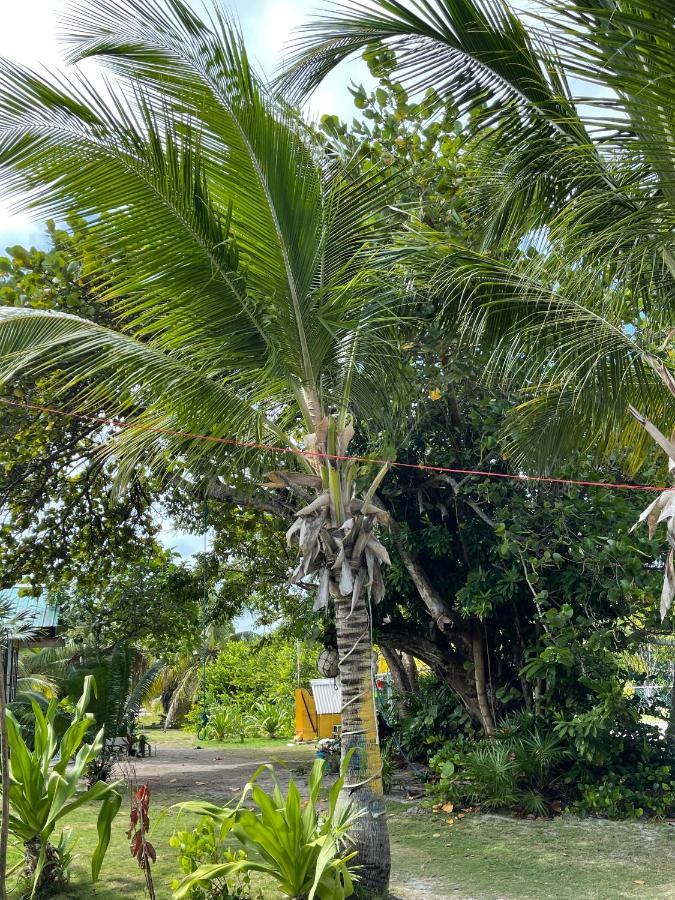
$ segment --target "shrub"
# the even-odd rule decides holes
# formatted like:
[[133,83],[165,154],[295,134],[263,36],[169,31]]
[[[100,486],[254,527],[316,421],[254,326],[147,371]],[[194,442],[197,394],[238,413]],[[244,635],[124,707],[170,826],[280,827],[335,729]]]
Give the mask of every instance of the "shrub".
[[426,757],[450,739],[460,736],[470,736],[476,734],[471,718],[448,686],[443,684],[433,677],[420,678],[420,691],[410,699],[408,706],[408,715],[394,723],[394,733],[405,754],[414,758]]
[[506,720],[491,740],[450,742],[429,761],[439,778],[438,793],[455,801],[476,804],[486,808],[515,808],[524,814],[547,815],[555,808],[561,795],[558,783],[562,763],[568,754],[565,747],[552,731],[545,732],[534,717],[528,715]]
[[[216,834],[216,825],[213,818],[204,816],[196,827],[189,831],[178,831],[169,839],[170,846],[178,850],[179,865],[184,876],[193,875],[201,866],[239,863],[247,858],[245,850],[232,851],[219,840]],[[206,885],[193,884],[186,896],[193,900],[217,900],[228,897],[244,900],[253,896],[248,871],[218,878],[214,878]],[[171,884],[174,890],[179,887],[181,879],[177,879]]]
[[505,719],[492,740],[469,741],[458,739],[446,743],[429,761],[437,779],[429,792],[436,797],[480,805],[487,808],[512,808],[523,814],[545,815],[561,810],[564,804],[571,812],[599,815],[611,818],[637,818],[647,815],[662,818],[675,811],[675,766],[669,757],[667,745],[656,729],[641,723],[605,728],[602,746],[598,743],[599,729],[590,748],[588,730],[581,737],[581,745],[592,750],[591,759],[582,756],[573,730],[566,731],[540,717],[522,713]]
[[[255,872],[264,873],[276,882],[279,889],[290,897],[306,897],[310,900],[342,900],[353,894],[354,877],[348,866],[355,854],[346,852],[349,831],[355,820],[353,812],[338,799],[344,779],[338,778],[328,791],[328,810],[322,815],[317,808],[323,781],[323,762],[316,759],[310,775],[308,801],[303,804],[297,785],[292,778],[284,797],[273,766],[260,766],[245,789],[239,803],[235,809],[196,802],[181,804],[182,810],[208,817],[217,831],[217,841],[222,844],[227,836],[232,836],[253,856],[202,864],[182,880],[175,893],[176,900],[191,897],[194,887],[210,890],[214,884],[240,874]],[[256,782],[265,769],[271,772],[275,785],[271,795],[264,791]],[[256,809],[248,809],[243,806],[249,797]]]
[[249,720],[252,726],[258,734],[273,739],[280,736],[289,736],[292,732],[292,710],[289,704],[279,701],[275,702],[266,700],[260,700],[255,704],[253,713],[249,715]]

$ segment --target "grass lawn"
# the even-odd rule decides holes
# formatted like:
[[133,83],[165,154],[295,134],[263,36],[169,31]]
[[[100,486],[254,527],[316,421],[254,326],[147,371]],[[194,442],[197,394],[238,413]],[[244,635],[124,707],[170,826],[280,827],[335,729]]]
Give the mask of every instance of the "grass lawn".
[[[602,900],[675,898],[675,828],[666,824],[622,823],[561,817],[553,821],[518,820],[500,816],[470,815],[447,826],[446,816],[396,803],[389,804],[393,862],[392,891],[397,897],[414,900],[437,898],[466,900]],[[127,798],[113,827],[112,839],[98,885],[90,885],[86,862],[96,841],[95,808],[78,809],[68,822],[78,837],[78,857],[70,889],[57,896],[62,900],[112,900],[119,897],[144,898],[143,876],[129,852],[125,831],[128,826]],[[172,784],[154,786],[151,811],[151,838],[159,855],[153,871],[158,900],[170,900],[172,879],[179,876],[174,850],[167,845],[179,814],[172,808]],[[209,748],[251,753],[250,775],[261,758],[273,756],[275,750],[287,750],[285,741],[248,741],[244,743],[197,742],[193,735],[156,733],[151,738],[162,756],[162,744]],[[312,759],[310,748],[296,748],[291,757]],[[195,788],[194,798],[208,799],[208,789]],[[278,895],[267,889],[264,897],[272,900]]]
[[431,897],[484,900],[612,900],[623,898],[675,898],[675,829],[669,825],[587,819],[565,816],[552,820],[520,820],[494,815],[470,815],[451,826],[445,825],[447,816],[427,812],[411,815],[411,809],[391,808],[390,819],[393,867],[392,882],[395,891],[407,896],[405,887],[426,886]]

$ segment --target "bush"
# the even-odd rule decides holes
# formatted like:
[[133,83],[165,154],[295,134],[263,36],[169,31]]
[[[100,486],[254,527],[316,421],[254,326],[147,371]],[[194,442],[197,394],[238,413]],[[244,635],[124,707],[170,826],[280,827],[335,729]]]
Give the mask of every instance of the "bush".
[[[247,857],[244,850],[232,851],[217,839],[214,819],[207,816],[202,818],[199,824],[190,831],[178,831],[169,839],[170,846],[178,850],[179,865],[184,876],[191,875],[204,865],[215,865],[237,863],[244,861]],[[253,897],[250,881],[250,875],[246,872],[215,878],[206,886],[193,885],[186,895],[191,900],[218,900],[228,897],[244,900]],[[177,879],[172,884],[172,889],[177,889],[182,879]]]
[[610,818],[637,818],[648,816],[663,818],[675,813],[675,760],[671,751],[656,727],[639,722],[634,724],[619,723],[605,740],[602,765],[578,756],[565,777],[571,798],[570,807],[573,811],[604,816]]
[[222,741],[233,740],[243,741],[248,737],[267,738],[271,739],[292,736],[293,730],[293,709],[291,701],[275,702],[263,700],[256,702],[247,697],[221,704],[213,704],[208,711],[208,721],[202,732],[202,708],[194,707],[186,718],[186,726],[193,729],[206,739]]
[[[455,739],[446,743],[429,761],[437,780],[430,788],[431,796],[491,808],[513,809],[522,814],[545,815],[561,811],[564,806],[574,813],[599,815],[611,818],[638,818],[646,815],[662,818],[675,811],[675,769],[666,744],[657,730],[640,723],[625,727],[619,725],[604,732],[601,752],[595,735],[590,759],[582,755],[574,731],[528,713],[520,713],[505,720],[492,740]],[[581,746],[588,747],[588,733],[582,735]]]
[[566,750],[554,733],[541,731],[537,723],[531,722],[527,728],[518,733],[498,733],[495,740],[483,740],[472,742],[451,742],[429,761],[439,777],[438,792],[444,797],[457,802],[465,802],[491,809],[500,808],[514,808],[526,815],[548,815],[555,809],[561,796],[558,782],[562,763],[566,756]]
[[408,714],[394,723],[394,735],[405,755],[415,759],[426,758],[450,739],[462,736],[471,736],[476,733],[471,718],[449,687],[431,676],[420,678],[420,691],[409,700]]
[[[290,897],[306,897],[321,900],[343,900],[353,894],[354,877],[349,866],[355,854],[347,852],[349,830],[356,820],[353,811],[338,800],[344,779],[338,778],[328,791],[328,807],[324,814],[319,813],[318,803],[323,781],[323,761],[315,760],[309,780],[309,797],[304,805],[297,786],[292,778],[284,797],[272,766],[260,766],[246,787],[239,803],[235,809],[196,802],[181,804],[182,810],[207,817],[220,844],[229,836],[235,838],[252,855],[219,862],[206,862],[187,875],[178,886],[175,894],[176,900],[193,897],[194,888],[211,890],[213,886],[234,876],[256,871],[265,874],[277,883],[278,890]],[[275,784],[273,792],[269,795],[256,782],[264,770],[270,770]],[[248,809],[243,806],[250,798],[256,808]]]
[[258,734],[272,739],[282,736],[291,736],[293,728],[292,708],[288,703],[280,701],[275,702],[266,700],[260,700],[255,704],[253,713],[249,715],[249,721]]

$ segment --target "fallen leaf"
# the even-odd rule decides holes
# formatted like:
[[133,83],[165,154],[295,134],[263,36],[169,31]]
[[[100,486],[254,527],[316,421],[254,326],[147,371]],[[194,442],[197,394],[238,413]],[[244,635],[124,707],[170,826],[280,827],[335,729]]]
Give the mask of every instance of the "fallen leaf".
[[457,818],[459,818],[460,819],[465,817],[466,815],[466,813],[461,812],[457,814]]
[[635,882],[634,883],[638,885],[644,885],[646,881],[637,879],[633,881]]
[[178,780],[175,778],[169,780],[169,783],[174,783]]
[[449,825],[453,825],[454,823],[454,819],[450,818],[446,820],[446,824]]
[[205,782],[197,781],[195,783],[196,786],[206,786],[206,784]]
[[435,833],[434,832],[433,837],[437,838],[435,837],[439,837],[441,836],[440,833]]
[[446,802],[448,803],[443,804],[442,809],[444,812],[449,813],[453,812],[454,808],[454,804],[450,802]]

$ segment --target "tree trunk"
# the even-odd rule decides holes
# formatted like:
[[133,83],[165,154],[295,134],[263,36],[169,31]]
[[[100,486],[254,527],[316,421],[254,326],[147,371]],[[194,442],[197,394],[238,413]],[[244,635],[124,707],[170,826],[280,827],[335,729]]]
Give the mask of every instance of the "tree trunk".
[[483,642],[479,622],[472,622],[472,639],[474,672],[476,691],[483,727],[487,735],[491,736],[494,731],[494,723],[490,709],[487,691]]
[[[5,682],[6,676],[5,657],[5,647],[0,639],[0,759],[2,786],[2,819],[0,825],[0,900],[7,900],[6,881],[9,823],[9,754],[6,718],[6,697]],[[9,654],[9,646],[6,651]]]
[[[477,723],[482,726],[483,720],[476,694],[475,678],[467,670],[466,663],[472,664],[472,658],[459,653],[451,648],[448,642],[438,633],[438,640],[428,637],[423,637],[409,630],[386,625],[380,628],[378,635],[379,646],[388,646],[410,654],[428,665],[438,679],[450,687]],[[462,646],[471,641],[463,637],[461,641]]]
[[[45,894],[53,893],[55,889],[65,887],[64,874],[60,867],[58,856],[54,847],[48,841],[45,845],[45,862],[39,878],[34,888],[34,894],[38,896]],[[24,875],[32,884],[37,868],[42,844],[40,838],[37,837],[25,843],[25,862]]]
[[388,647],[384,644],[381,644],[380,649],[389,669],[392,679],[394,690],[394,700],[396,707],[397,713],[400,718],[405,718],[409,711],[409,699],[412,691],[407,671],[397,650]]
[[666,731],[666,739],[672,752],[675,754],[675,662],[672,667],[672,680],[670,696],[670,709],[667,728]]
[[402,655],[402,663],[407,674],[410,687],[410,692],[413,696],[419,693],[419,676],[415,659],[411,654],[403,652]]
[[342,758],[353,751],[346,769],[343,796],[362,814],[351,831],[357,853],[356,862],[361,868],[359,885],[366,895],[378,896],[387,894],[390,871],[390,850],[381,772],[381,759],[377,733],[376,713],[372,677],[372,651],[368,610],[362,593],[351,610],[352,602],[350,597],[335,597],[336,624],[342,697]]

